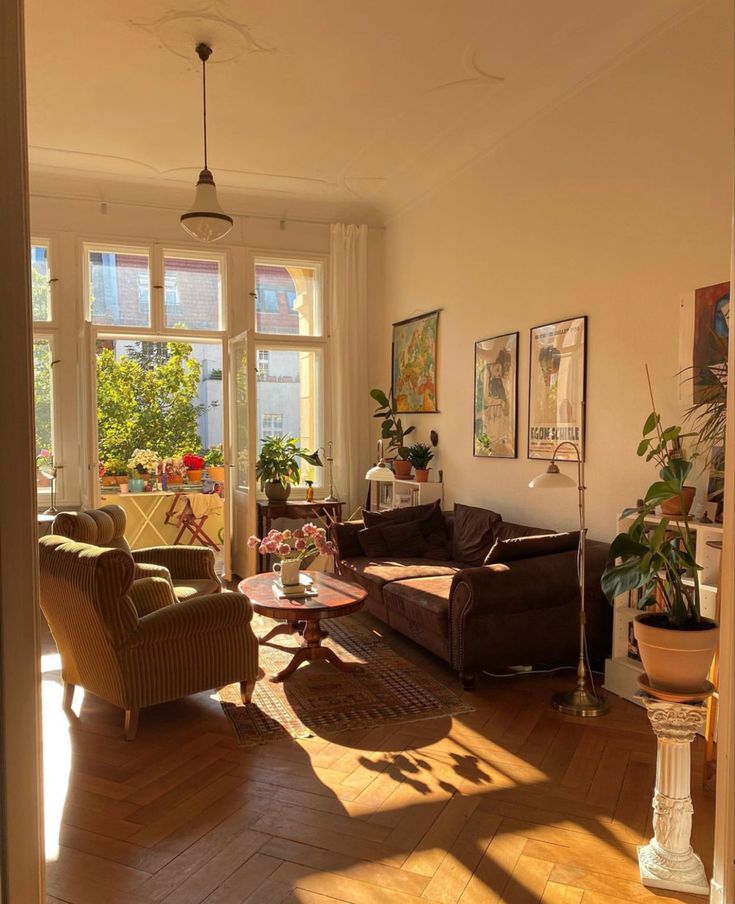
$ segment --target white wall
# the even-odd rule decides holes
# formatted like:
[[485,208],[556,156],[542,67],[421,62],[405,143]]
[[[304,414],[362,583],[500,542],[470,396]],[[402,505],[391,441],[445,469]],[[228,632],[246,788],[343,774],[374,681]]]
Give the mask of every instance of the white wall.
[[[438,400],[441,414],[413,417],[419,440],[436,428],[448,500],[492,506],[510,520],[564,529],[576,523],[575,494],[531,492],[526,483],[546,465],[526,460],[529,327],[580,314],[589,314],[587,473],[590,536],[605,538],[614,532],[616,512],[637,500],[653,475],[634,455],[642,424],[650,409],[643,364],[650,363],[659,407],[667,417],[677,417],[679,302],[682,293],[729,278],[733,128],[731,3],[716,0],[627,58],[572,98],[519,131],[497,149],[388,224],[385,236],[385,291],[371,351],[371,385],[389,386],[391,323],[416,312],[439,307]],[[472,458],[474,341],[515,330],[520,330],[518,461]]]
[[[67,185],[60,178],[57,188],[59,197],[46,193],[31,196],[31,230],[34,238],[50,239],[52,276],[58,280],[53,289],[55,310],[60,312],[56,355],[60,360],[53,373],[58,384],[56,396],[60,403],[56,458],[64,466],[59,481],[59,502],[63,505],[76,505],[80,500],[79,444],[82,440],[84,425],[80,423],[77,384],[79,372],[78,337],[83,321],[83,296],[82,242],[92,240],[119,241],[123,243],[159,243],[178,248],[192,247],[201,252],[203,246],[187,239],[179,224],[180,210],[119,203],[102,204],[96,201],[63,197]],[[215,250],[228,253],[229,328],[232,335],[246,329],[246,308],[253,303],[248,293],[253,290],[253,279],[248,270],[248,251],[252,249],[325,255],[329,252],[329,224],[287,221],[283,228],[278,220],[244,216],[236,218],[234,229],[223,243],[218,243]],[[382,237],[371,230],[369,261],[370,273],[378,273]],[[379,290],[376,275],[369,286],[370,298]]]

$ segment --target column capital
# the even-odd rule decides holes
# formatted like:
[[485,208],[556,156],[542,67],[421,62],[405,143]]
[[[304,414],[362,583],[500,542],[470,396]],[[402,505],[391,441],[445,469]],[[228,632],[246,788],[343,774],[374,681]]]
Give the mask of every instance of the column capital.
[[640,695],[646,708],[653,731],[659,740],[666,741],[691,743],[694,739],[698,730],[704,725],[706,717],[706,706],[704,702],[691,704],[661,701],[651,697]]

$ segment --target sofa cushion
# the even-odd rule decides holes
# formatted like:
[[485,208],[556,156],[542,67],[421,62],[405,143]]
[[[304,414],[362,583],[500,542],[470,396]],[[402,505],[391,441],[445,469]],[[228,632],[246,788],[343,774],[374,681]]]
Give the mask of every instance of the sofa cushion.
[[494,523],[493,534],[495,540],[501,539],[504,540],[513,538],[553,534],[557,532],[552,529],[531,527],[502,520]]
[[402,523],[410,521],[432,521],[436,516],[437,509],[443,528],[444,523],[439,503],[438,501],[421,505],[398,508],[381,511],[363,510],[363,519],[366,527],[381,526],[390,523]]
[[579,544],[579,531],[552,534],[534,535],[504,539],[497,539],[484,561],[485,565],[503,563],[566,551],[577,548]]
[[366,588],[370,585],[382,588],[385,584],[395,581],[425,577],[444,576],[453,576],[461,567],[459,563],[448,561],[436,561],[420,558],[403,557],[399,558],[372,559],[367,557],[349,559],[341,563],[342,570],[355,579]]
[[388,623],[402,633],[443,658],[448,660],[449,642],[448,602],[452,583],[452,575],[439,576],[409,579],[392,582],[385,586],[383,593],[388,615]]
[[[357,535],[359,546],[363,555],[372,558],[383,558],[388,556],[388,549],[386,541],[383,535],[383,531],[381,526],[377,526],[362,529]],[[361,555],[358,551],[357,555]]]
[[357,535],[364,554],[373,558],[383,558],[395,556],[406,557],[423,557],[426,549],[427,544],[422,532],[418,521],[409,521],[400,523],[389,523],[374,527],[366,528]]
[[454,520],[452,557],[455,561],[467,563],[473,565],[482,565],[495,539],[493,527],[496,523],[501,521],[501,516],[497,513],[487,509],[459,504],[454,505]]

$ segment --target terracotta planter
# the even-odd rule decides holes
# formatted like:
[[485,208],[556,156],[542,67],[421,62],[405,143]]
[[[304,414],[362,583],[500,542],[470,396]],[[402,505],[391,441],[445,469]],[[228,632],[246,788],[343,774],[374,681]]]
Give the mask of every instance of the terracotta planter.
[[699,693],[704,687],[718,641],[719,627],[710,619],[701,619],[702,627],[694,630],[669,628],[665,614],[659,613],[646,613],[635,618],[634,631],[644,669],[648,677],[651,688],[683,695]]
[[429,472],[432,469],[423,469],[415,468],[415,478],[417,482],[428,482]]
[[405,479],[410,478],[411,474],[412,466],[410,462],[402,459],[396,459],[393,463],[393,469],[396,479]]
[[183,476],[179,474],[174,475],[167,475],[166,477],[167,485],[179,485],[183,484]]
[[668,500],[660,504],[661,513],[665,515],[677,515],[688,514],[692,506],[696,492],[696,487],[692,486],[683,486],[682,492],[684,507],[684,511],[681,510],[681,501],[679,497],[675,496]]
[[117,486],[117,478],[112,475],[106,475],[101,478],[101,482],[102,486],[106,487],[110,487]]
[[118,486],[129,483],[128,482],[128,476],[126,475],[119,475],[115,477],[115,480]]
[[201,483],[202,479],[203,471],[202,469],[188,469],[188,479],[189,483],[194,484]]
[[207,468],[207,472],[209,479],[214,481],[218,483],[224,483],[225,477],[225,470],[224,466],[211,466]]
[[272,481],[264,483],[264,491],[269,501],[274,503],[285,502],[290,494],[291,486],[289,483],[283,483],[279,481]]

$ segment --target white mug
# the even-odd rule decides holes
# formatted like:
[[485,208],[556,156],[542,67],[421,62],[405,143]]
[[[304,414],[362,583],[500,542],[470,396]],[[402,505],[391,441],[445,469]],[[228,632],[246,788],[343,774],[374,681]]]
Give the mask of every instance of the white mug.
[[296,586],[299,582],[300,560],[286,560],[273,564],[273,572],[280,577],[282,586]]

